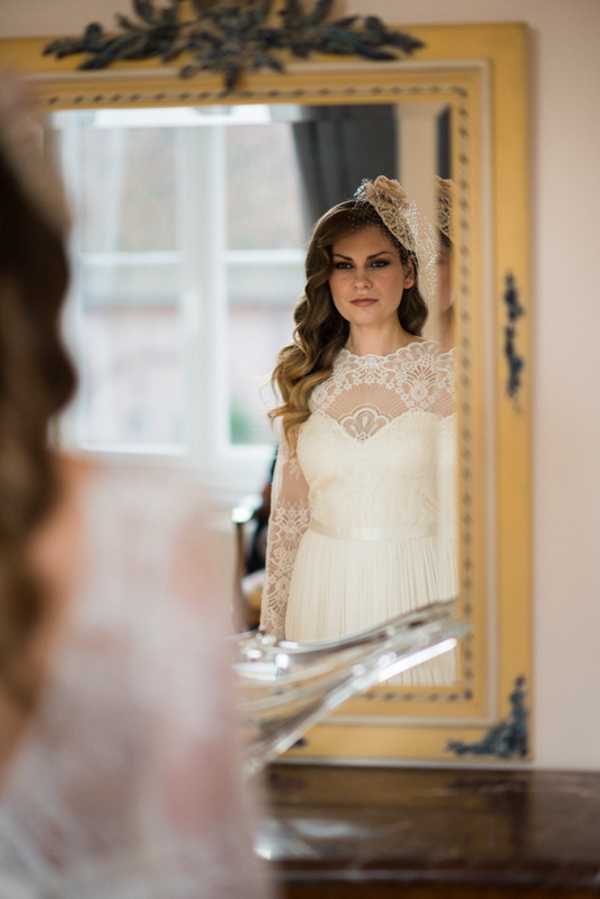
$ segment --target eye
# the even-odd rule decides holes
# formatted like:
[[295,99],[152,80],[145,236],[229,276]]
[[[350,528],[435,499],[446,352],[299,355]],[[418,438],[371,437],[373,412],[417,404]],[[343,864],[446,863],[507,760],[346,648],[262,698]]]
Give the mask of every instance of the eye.
[[342,261],[338,261],[334,263],[334,269],[339,270],[349,270],[352,266],[353,265],[349,262]]
[[383,268],[389,266],[390,263],[389,260],[383,259],[378,259],[372,261],[371,266],[373,268]]

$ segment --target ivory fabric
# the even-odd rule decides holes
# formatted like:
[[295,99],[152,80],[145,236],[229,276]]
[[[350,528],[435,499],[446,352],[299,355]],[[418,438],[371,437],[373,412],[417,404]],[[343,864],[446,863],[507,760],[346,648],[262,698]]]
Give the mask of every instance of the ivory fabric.
[[86,558],[80,589],[69,604],[70,611],[37,712],[4,779],[0,796],[0,899],[240,899],[267,899],[271,894],[253,851],[253,831],[257,813],[241,770],[230,661],[226,651],[226,605],[215,567],[206,506],[196,502],[194,488],[184,476],[161,473],[160,478],[129,471],[105,471],[94,476],[86,495],[84,539]]
[[[331,376],[313,391],[310,416],[300,429],[296,453],[291,454],[284,443],[280,448],[275,475],[267,554],[267,576],[263,595],[262,628],[278,637],[298,641],[329,640],[351,635],[430,602],[452,598],[457,592],[455,517],[455,419],[452,351],[442,353],[434,342],[417,339],[388,355],[356,356],[344,348],[337,356]],[[454,657],[450,653],[402,676],[406,683],[444,683],[454,678]]]

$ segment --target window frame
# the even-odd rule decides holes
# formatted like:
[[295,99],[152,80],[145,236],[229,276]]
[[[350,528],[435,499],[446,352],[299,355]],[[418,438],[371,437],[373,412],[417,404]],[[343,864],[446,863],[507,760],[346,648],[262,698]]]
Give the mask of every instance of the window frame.
[[[271,266],[276,279],[277,268],[304,263],[304,249],[235,249],[226,247],[226,205],[225,130],[236,118],[210,119],[207,127],[189,118],[190,110],[182,109],[183,121],[175,116],[161,127],[179,127],[176,149],[176,249],[168,250],[94,252],[83,249],[78,231],[74,230],[70,246],[72,262],[72,283],[65,314],[65,334],[75,349],[81,341],[86,308],[82,295],[84,266],[161,264],[179,266],[177,298],[173,304],[179,315],[184,336],[182,350],[187,425],[181,444],[104,443],[83,438],[85,409],[75,402],[58,424],[58,440],[62,447],[113,463],[155,463],[161,466],[185,465],[194,469],[211,491],[226,500],[255,491],[267,475],[277,439],[265,444],[233,444],[230,437],[229,416],[231,396],[228,381],[229,358],[228,321],[232,304],[227,288],[228,274],[235,265]],[[77,194],[81,194],[81,164],[77,144],[79,127],[65,128],[60,146],[62,167],[69,168],[69,180]],[[82,127],[109,128],[122,121],[122,115],[110,116],[113,111],[104,109],[98,119],[83,123]],[[151,110],[144,110],[144,116],[122,127],[149,127],[152,123]],[[291,335],[294,297],[289,298]],[[271,299],[264,304],[279,308],[281,302]],[[192,414],[199,407],[203,414]],[[247,109],[242,119],[248,121]]]

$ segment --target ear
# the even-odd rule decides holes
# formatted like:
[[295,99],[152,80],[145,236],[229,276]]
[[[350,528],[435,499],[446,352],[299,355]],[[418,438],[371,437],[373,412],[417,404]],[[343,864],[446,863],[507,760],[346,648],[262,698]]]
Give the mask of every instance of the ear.
[[408,289],[414,286],[416,282],[415,270],[412,258],[409,257],[405,266],[404,267],[404,289]]

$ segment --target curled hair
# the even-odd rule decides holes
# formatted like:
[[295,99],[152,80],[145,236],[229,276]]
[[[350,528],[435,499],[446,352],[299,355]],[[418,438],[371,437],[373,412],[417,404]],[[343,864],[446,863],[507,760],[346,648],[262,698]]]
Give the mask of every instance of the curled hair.
[[2,236],[0,243],[0,679],[6,693],[20,706],[30,708],[36,698],[37,680],[31,666],[28,670],[26,650],[37,634],[46,612],[46,590],[30,559],[33,539],[49,515],[59,495],[58,473],[48,443],[48,423],[62,409],[74,392],[77,377],[60,338],[60,314],[69,279],[69,270],[62,235],[57,226],[53,227],[24,191],[4,155],[0,151],[0,180]]
[[309,399],[314,388],[330,376],[336,356],[346,343],[349,335],[349,324],[335,308],[328,281],[333,268],[333,244],[348,233],[374,225],[382,229],[398,251],[405,272],[412,271],[415,278],[415,285],[404,290],[397,312],[399,321],[405,332],[420,337],[428,314],[427,306],[418,289],[418,264],[416,256],[405,248],[385,226],[377,212],[370,204],[355,200],[348,200],[333,207],[318,221],[313,232],[306,257],[306,291],[294,310],[295,329],[292,343],[280,351],[272,380],[284,402],[270,413],[272,419],[281,416],[286,440],[290,446],[294,446],[299,427],[309,416]]

